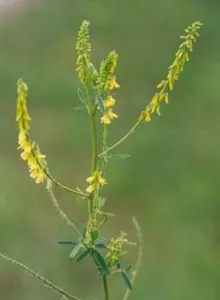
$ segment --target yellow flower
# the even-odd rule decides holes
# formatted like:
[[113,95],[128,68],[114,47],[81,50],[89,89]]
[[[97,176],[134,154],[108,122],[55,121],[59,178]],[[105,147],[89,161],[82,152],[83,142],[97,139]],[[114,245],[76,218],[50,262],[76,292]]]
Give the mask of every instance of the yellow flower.
[[99,73],[98,84],[98,90],[101,91],[109,91],[113,89],[119,88],[119,84],[116,81],[116,77],[114,74],[116,68],[118,55],[117,54],[115,51],[111,51],[113,52],[110,52],[105,60],[101,62]]
[[101,123],[108,125],[110,124],[112,119],[117,118],[119,117],[110,109],[101,117]]
[[104,101],[104,104],[106,108],[113,107],[115,104],[115,100],[112,96],[108,96]]
[[91,60],[90,55],[91,49],[91,45],[89,41],[89,22],[85,19],[82,23],[78,32],[76,47],[77,55],[77,60],[76,64],[77,66],[76,70],[78,73],[80,81],[81,81],[84,85],[86,81],[88,76],[88,68],[90,64]]
[[121,86],[117,83],[115,78],[114,78],[110,80],[106,83],[106,90],[112,90],[120,87]]
[[139,120],[144,120],[147,122],[151,122],[151,116],[154,114],[160,115],[160,104],[163,100],[167,105],[169,102],[169,94],[174,88],[176,82],[179,78],[182,71],[183,72],[185,64],[189,61],[189,54],[193,49],[193,44],[196,43],[196,40],[199,35],[198,31],[203,24],[200,22],[195,22],[185,30],[186,34],[180,37],[184,40],[180,45],[175,55],[174,61],[169,67],[167,77],[163,80],[157,85],[158,92],[156,92],[149,104],[144,111],[142,111],[139,117]]
[[88,193],[92,193],[97,187],[98,183],[99,184],[102,186],[106,185],[107,184],[106,180],[102,177],[101,172],[97,171],[95,171],[92,176],[88,177],[86,181],[90,184],[87,188],[86,190]]
[[21,149],[21,158],[26,161],[29,167],[30,176],[36,180],[36,183],[40,183],[45,181],[46,176],[44,170],[46,163],[45,156],[40,153],[39,146],[29,138],[29,128],[30,130],[29,122],[31,119],[28,113],[27,106],[28,89],[27,85],[24,81],[20,79],[17,84],[17,111],[16,120],[18,123],[19,131],[18,142],[19,146],[18,149]]

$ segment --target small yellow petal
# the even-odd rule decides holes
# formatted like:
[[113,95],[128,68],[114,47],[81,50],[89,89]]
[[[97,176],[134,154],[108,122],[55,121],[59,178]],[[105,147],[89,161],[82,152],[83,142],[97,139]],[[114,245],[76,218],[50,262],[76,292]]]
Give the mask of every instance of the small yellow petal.
[[118,118],[118,117],[115,113],[114,114],[112,110],[109,110],[108,113],[110,119]]
[[106,124],[106,125],[110,124],[111,120],[109,116],[107,115],[109,114],[106,114],[102,116],[101,119],[101,123]]
[[44,172],[41,170],[38,174],[36,178],[36,182],[37,184],[42,183],[44,182],[45,176]]
[[105,179],[101,177],[100,179],[99,177],[99,183],[103,186],[107,184],[107,183]]
[[111,107],[115,105],[115,100],[112,96],[108,96],[105,100],[104,103],[106,108],[107,108]]
[[24,151],[21,153],[21,158],[24,160],[28,160],[30,156],[30,152]]
[[92,183],[94,181],[94,177],[92,176],[89,177],[85,180],[89,183]]
[[86,190],[88,193],[92,193],[94,191],[95,187],[94,185],[91,185],[87,187]]

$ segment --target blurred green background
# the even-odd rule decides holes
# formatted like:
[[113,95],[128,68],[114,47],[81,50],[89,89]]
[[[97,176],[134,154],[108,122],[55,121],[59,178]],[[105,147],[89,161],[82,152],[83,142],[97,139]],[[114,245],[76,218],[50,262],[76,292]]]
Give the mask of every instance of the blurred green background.
[[[218,299],[217,285],[220,274],[219,263],[219,211],[220,127],[219,116],[220,30],[220,1],[196,0],[137,1],[65,0],[45,0],[26,5],[21,5],[10,13],[1,17],[0,28],[0,190],[0,251],[22,261],[54,282],[84,299],[103,299],[102,287],[91,263],[86,261],[79,265],[68,260],[69,249],[57,245],[57,241],[75,238],[59,217],[49,201],[44,185],[37,186],[28,176],[27,166],[20,158],[17,149],[17,127],[15,121],[16,80],[21,76],[28,82],[30,93],[29,109],[32,117],[32,137],[39,142],[42,152],[47,154],[50,170],[60,181],[73,187],[83,186],[90,169],[90,139],[88,118],[84,112],[75,111],[74,107],[80,105],[77,96],[78,80],[75,73],[75,58],[74,47],[78,28],[85,17],[91,21],[92,53],[95,62],[99,63],[111,49],[116,49],[119,54],[117,77],[121,87],[117,94],[116,112],[120,117],[111,126],[111,143],[116,141],[133,123],[142,108],[148,103],[155,91],[156,84],[165,76],[179,43],[179,37],[186,26],[199,19],[204,23],[198,43],[173,93],[169,105],[163,105],[161,118],[155,117],[151,123],[142,125],[133,137],[117,149],[116,153],[131,153],[131,158],[119,161],[113,161],[108,170],[108,184],[106,191],[108,201],[106,209],[118,215],[112,218],[104,231],[108,236],[117,235],[122,229],[128,232],[131,240],[135,240],[135,232],[131,221],[133,214],[139,219],[144,235],[145,247],[143,264],[130,299],[173,300],[211,300]],[[59,299],[56,295],[16,267],[0,261],[0,300]],[[78,202],[69,194],[58,189],[57,194],[63,207],[82,229],[86,217],[86,203]],[[110,280],[111,299],[121,299],[124,291],[121,279],[116,276]],[[131,247],[124,263],[135,262],[136,249]]]

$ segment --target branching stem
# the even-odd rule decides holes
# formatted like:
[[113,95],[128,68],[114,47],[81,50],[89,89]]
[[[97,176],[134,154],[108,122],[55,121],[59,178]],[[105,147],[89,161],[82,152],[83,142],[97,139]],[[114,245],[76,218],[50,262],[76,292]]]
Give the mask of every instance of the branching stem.
[[142,122],[142,119],[139,119],[132,127],[119,141],[114,144],[98,155],[99,157],[103,157],[106,154],[114,149],[127,139],[130,135],[134,133],[134,132],[139,126]]
[[44,277],[35,272],[31,269],[22,263],[11,258],[7,256],[0,253],[0,257],[4,260],[12,264],[16,265],[24,270],[30,274],[34,277],[41,281],[46,286],[50,288],[54,291],[58,293],[62,296],[64,296],[69,299],[76,300],[81,300],[81,299],[77,297],[72,295],[64,290],[58,286],[54,284]]

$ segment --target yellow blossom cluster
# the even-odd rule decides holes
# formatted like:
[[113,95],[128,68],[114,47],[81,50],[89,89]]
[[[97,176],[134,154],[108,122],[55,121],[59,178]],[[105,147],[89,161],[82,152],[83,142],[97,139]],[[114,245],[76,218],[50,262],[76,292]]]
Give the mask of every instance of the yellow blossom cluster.
[[101,172],[97,171],[95,171],[92,176],[91,175],[88,179],[87,177],[87,183],[88,181],[89,185],[86,190],[89,194],[93,193],[96,189],[98,186],[99,185],[103,186],[107,184],[106,180],[103,178]]
[[116,239],[112,238],[107,247],[108,248],[108,252],[106,256],[107,261],[108,260],[110,268],[111,267],[112,267],[119,262],[121,258],[124,253],[123,248],[122,250],[123,244],[128,243],[127,234],[123,232],[121,232],[120,236],[117,238]]
[[112,96],[108,96],[104,101],[105,113],[101,118],[101,123],[106,124],[104,125],[108,125],[110,124],[112,119],[117,118],[119,117],[114,113],[112,108],[115,104],[115,100]]
[[29,122],[31,119],[28,113],[27,107],[28,89],[27,85],[21,78],[17,83],[17,105],[16,120],[18,123],[19,131],[19,135],[18,139],[19,149],[21,149],[21,158],[27,161],[28,167],[29,165],[30,176],[36,180],[36,183],[40,183],[44,182],[46,176],[44,170],[46,164],[45,155],[41,154],[39,147],[36,143],[31,141],[29,137],[29,131],[30,129]]
[[114,74],[117,64],[117,60],[118,56],[116,52],[114,51],[113,51],[108,54],[106,60],[102,61],[100,67],[98,81],[98,88],[97,88],[99,92],[107,94],[106,98],[104,101],[105,112],[101,118],[101,123],[106,124],[104,125],[109,125],[114,118],[118,118],[118,116],[114,113],[112,108],[115,104],[115,99],[109,94],[112,90],[120,87],[118,83],[116,81],[116,77]]
[[90,53],[91,49],[91,45],[89,41],[89,29],[88,31],[89,26],[89,22],[86,20],[84,20],[78,32],[76,47],[77,54],[78,54],[76,63],[77,67],[76,71],[78,72],[79,78],[83,84],[86,82],[88,74],[88,69],[90,65],[91,61],[89,53]]
[[106,59],[102,61],[100,66],[98,84],[98,88],[99,90],[107,92],[120,87],[118,83],[116,81],[116,77],[114,74],[117,64],[118,55],[115,51],[111,51],[108,55]]
[[162,80],[156,87],[160,90],[154,96],[149,104],[144,111],[141,112],[139,119],[147,122],[151,122],[151,116],[155,113],[160,116],[160,104],[163,100],[167,105],[169,101],[169,92],[173,90],[175,82],[179,79],[180,74],[184,69],[185,63],[189,61],[189,52],[193,52],[193,45],[196,41],[196,39],[199,35],[198,31],[203,24],[200,22],[195,22],[185,30],[186,34],[180,37],[184,40],[179,47],[179,48],[175,55],[175,59],[169,69],[166,79]]

